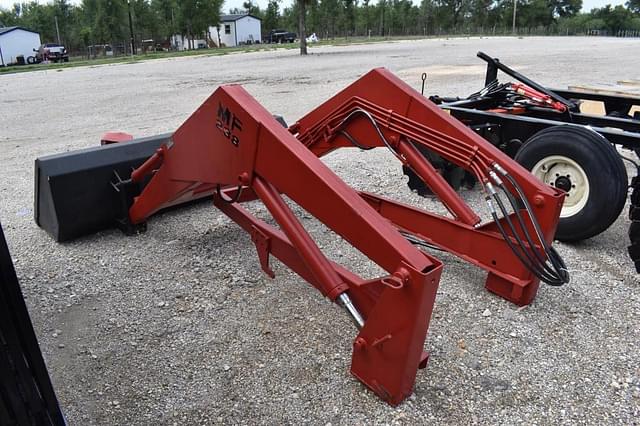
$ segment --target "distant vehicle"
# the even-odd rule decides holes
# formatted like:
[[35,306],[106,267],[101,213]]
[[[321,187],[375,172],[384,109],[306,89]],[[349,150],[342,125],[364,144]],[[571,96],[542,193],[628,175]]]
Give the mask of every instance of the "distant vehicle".
[[269,43],[284,43],[286,42],[293,43],[297,37],[296,33],[291,32],[281,29],[274,29],[269,32],[267,39]]
[[54,43],[47,43],[41,45],[38,49],[34,49],[35,56],[31,56],[27,58],[27,62],[31,64],[39,63],[47,61],[50,61],[54,63],[63,62],[69,62],[69,56],[66,48],[62,45]]

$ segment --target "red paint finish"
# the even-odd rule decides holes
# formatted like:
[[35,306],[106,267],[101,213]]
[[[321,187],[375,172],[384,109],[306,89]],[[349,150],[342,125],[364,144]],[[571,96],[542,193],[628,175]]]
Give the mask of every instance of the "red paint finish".
[[364,110],[373,117],[383,136],[395,151],[399,160],[419,174],[456,219],[450,219],[369,195],[365,197],[370,204],[399,228],[410,232],[490,272],[485,285],[487,289],[518,305],[526,305],[534,299],[539,284],[538,279],[525,268],[512,253],[492,222],[479,226],[478,217],[460,197],[438,178],[429,162],[416,151],[415,146],[426,147],[459,166],[474,173],[480,182],[489,181],[489,172],[493,163],[499,164],[521,185],[527,198],[533,202],[536,216],[547,242],[551,244],[559,218],[563,197],[561,192],[542,183],[505,154],[422,96],[386,69],[374,69],[298,121],[291,129],[303,144],[320,157],[338,148],[354,147],[342,132],[347,131],[355,140],[365,142],[369,146],[382,147],[386,145],[369,119],[360,114],[345,123],[345,119],[356,110]]
[[564,112],[567,110],[567,106],[560,102],[554,100],[550,96],[536,90],[522,83],[511,83],[510,85],[512,90],[516,91],[517,93],[526,97],[534,101],[539,103],[550,107],[560,112]]
[[480,222],[480,218],[458,195],[455,191],[428,161],[424,161],[424,157],[413,145],[405,141],[401,141],[398,147],[398,152],[403,156],[407,163],[426,183],[440,199],[451,213],[462,222],[472,226]]
[[108,132],[103,135],[101,139],[101,145],[107,145],[115,143],[125,142],[133,139],[133,135],[123,132]]
[[[129,210],[131,222],[140,223],[162,208],[211,192],[215,205],[253,237],[262,269],[273,278],[269,255],[275,256],[331,300],[347,294],[365,321],[355,340],[351,372],[381,398],[395,406],[412,393],[418,368],[425,367],[428,356],[423,350],[442,269],[441,262],[408,242],[399,229],[437,245],[490,272],[486,288],[516,303],[530,303],[539,283],[519,265],[492,224],[478,226],[479,216],[449,187],[413,146],[421,144],[475,173],[482,180],[486,180],[489,166],[495,161],[510,172],[523,187],[530,200],[536,199],[536,213],[546,238],[551,240],[559,215],[562,195],[536,181],[529,173],[463,125],[441,111],[388,71],[376,68],[286,130],[240,86],[220,86],[172,136],[170,142],[133,173],[137,181],[153,173],[153,177]],[[360,194],[348,186],[318,158],[330,151],[352,145],[345,133],[376,148],[389,145],[401,162],[419,172],[456,218],[449,219],[369,194]],[[386,271],[383,277],[365,280],[327,258],[305,230],[289,205],[294,203],[304,209]],[[240,207],[241,202],[261,199],[282,230],[277,230]]]

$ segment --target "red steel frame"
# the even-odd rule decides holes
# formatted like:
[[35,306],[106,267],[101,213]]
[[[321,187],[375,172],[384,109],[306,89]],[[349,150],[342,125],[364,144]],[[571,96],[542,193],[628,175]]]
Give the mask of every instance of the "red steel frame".
[[[342,128],[338,124],[355,109],[364,109],[373,115],[382,132],[398,153],[399,159],[421,176],[453,216],[453,220],[370,194],[360,194],[381,214],[400,227],[490,272],[485,285],[487,289],[518,305],[528,305],[535,297],[539,282],[518,260],[509,248],[493,222],[479,226],[479,218],[412,145],[422,145],[436,152],[446,159],[466,169],[475,170],[480,168],[479,179],[487,181],[486,169],[493,163],[497,163],[518,181],[533,206],[547,243],[551,244],[556,228],[564,196],[562,192],[543,184],[514,161],[457,120],[452,118],[387,70],[375,69],[314,110],[290,127],[290,131],[318,157],[339,148],[353,147],[350,141],[338,131]],[[360,116],[347,124],[346,128],[355,140],[366,141],[369,146],[384,146],[367,119]]]
[[[480,220],[415,148],[414,144],[424,144],[455,163],[480,173],[494,160],[515,177],[533,204],[544,235],[550,242],[556,226],[562,202],[560,193],[542,184],[506,156],[428,101],[385,69],[375,69],[287,129],[240,86],[220,86],[173,135],[170,142],[131,175],[134,182],[153,172],[154,176],[130,208],[130,221],[141,223],[158,210],[206,192],[213,193],[214,204],[251,235],[263,270],[273,278],[268,258],[273,254],[332,301],[343,301],[347,294],[364,321],[354,344],[351,372],[385,401],[395,405],[411,394],[418,368],[426,366],[427,356],[423,349],[442,269],[441,261],[411,245],[398,230],[407,231],[489,271],[486,288],[521,306],[532,301],[539,283],[516,259],[492,223],[480,225]],[[361,116],[344,121],[355,109],[370,113],[400,160],[419,173],[456,218],[449,219],[370,194],[355,192],[318,158],[335,149],[354,145],[340,132],[347,129],[353,137],[372,146],[385,146],[370,120]],[[326,258],[281,196],[286,195],[388,272],[387,276],[365,280]],[[250,214],[240,203],[260,198],[281,228],[274,228]]]

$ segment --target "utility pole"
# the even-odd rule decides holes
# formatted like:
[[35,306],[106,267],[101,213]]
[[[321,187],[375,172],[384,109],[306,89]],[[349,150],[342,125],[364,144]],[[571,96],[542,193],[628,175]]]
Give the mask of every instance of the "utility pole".
[[57,15],[54,15],[55,24],[57,36],[57,41],[58,45],[61,45],[60,33],[59,32],[58,20]]
[[134,37],[132,20],[130,0],[127,0],[128,8],[128,13],[130,32],[131,53],[131,54],[135,56],[135,41]]
[[516,23],[517,5],[517,0],[513,0],[514,2],[513,18],[512,27],[512,31],[515,36],[516,33]]

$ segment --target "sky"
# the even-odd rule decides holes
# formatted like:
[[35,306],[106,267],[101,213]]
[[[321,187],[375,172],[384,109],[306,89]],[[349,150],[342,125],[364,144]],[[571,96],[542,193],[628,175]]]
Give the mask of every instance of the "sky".
[[[624,4],[627,0],[583,0],[583,11],[587,11],[597,7],[602,7],[607,4],[617,5],[620,4]],[[229,9],[236,7],[241,8],[244,0],[225,0],[225,3],[223,7],[223,12],[228,13]],[[7,8],[11,7],[16,2],[20,0],[0,0],[0,7]],[[260,7],[262,9],[266,8],[268,0],[254,0]],[[281,4],[281,8],[289,6],[292,2],[292,0],[282,0]],[[72,3],[80,3],[80,0],[71,0]],[[38,0],[44,4],[47,0]],[[419,0],[413,0],[414,2],[419,2]],[[23,1],[31,1],[29,0],[21,0]]]

